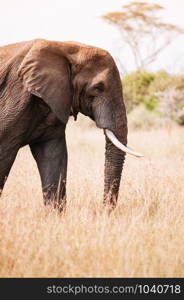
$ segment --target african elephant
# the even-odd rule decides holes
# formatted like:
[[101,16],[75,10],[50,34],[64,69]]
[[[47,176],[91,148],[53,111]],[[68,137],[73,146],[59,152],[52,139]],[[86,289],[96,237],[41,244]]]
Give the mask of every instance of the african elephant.
[[139,154],[126,147],[127,139],[127,121],[125,107],[123,100],[121,81],[117,67],[112,57],[106,50],[74,42],[59,42],[40,39],[33,40],[0,47],[0,189],[2,193],[4,184],[19,149],[25,145],[29,145],[33,156],[36,161],[41,178],[44,202],[46,204],[51,204],[61,210],[65,206],[66,198],[67,150],[65,138],[65,128],[70,115],[76,119],[79,112],[89,117],[96,122],[97,127],[104,129],[106,140],[105,167],[104,192],[104,203],[115,206],[117,200],[123,163],[125,158],[125,152],[139,156]]

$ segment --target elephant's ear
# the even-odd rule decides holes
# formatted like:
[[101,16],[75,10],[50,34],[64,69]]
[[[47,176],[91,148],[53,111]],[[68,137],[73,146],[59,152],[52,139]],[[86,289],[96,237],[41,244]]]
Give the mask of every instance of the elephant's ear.
[[49,106],[55,114],[62,122],[66,123],[69,117],[71,108],[72,98],[72,93],[70,79],[70,72],[69,63],[58,48],[52,42],[36,41],[23,60],[19,67],[18,74],[22,78],[23,84],[30,93],[35,95],[43,99]]

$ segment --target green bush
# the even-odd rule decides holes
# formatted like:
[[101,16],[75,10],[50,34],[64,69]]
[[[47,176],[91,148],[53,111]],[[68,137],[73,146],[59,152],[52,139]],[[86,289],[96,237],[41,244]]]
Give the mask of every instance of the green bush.
[[170,75],[166,72],[162,70],[160,70],[154,74],[154,79],[150,85],[149,88],[149,93],[154,94],[154,93],[159,91],[163,91],[167,89],[172,85],[172,81],[173,79],[171,75]]
[[155,78],[154,74],[150,73],[146,71],[138,71],[128,74],[123,78],[124,96],[128,112],[132,110],[133,108],[141,103],[145,104],[146,108],[152,110],[157,104],[156,97],[153,95],[150,97],[148,90],[151,83],[154,79]]
[[[129,113],[134,110],[141,105],[144,109],[144,116],[148,112],[155,112],[159,117],[175,120],[177,123],[177,115],[183,115],[184,103],[184,76],[180,75],[171,75],[165,71],[161,70],[155,73],[152,73],[145,70],[141,71],[137,71],[129,74],[126,74],[122,80],[124,89],[123,92],[128,114]],[[141,114],[141,108],[139,113]]]

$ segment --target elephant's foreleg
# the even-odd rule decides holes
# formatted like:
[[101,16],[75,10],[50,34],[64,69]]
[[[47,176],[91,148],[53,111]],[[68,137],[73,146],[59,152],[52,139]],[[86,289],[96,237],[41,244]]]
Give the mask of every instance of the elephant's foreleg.
[[67,151],[65,137],[60,139],[55,139],[44,142],[39,143],[30,145],[31,150],[34,157],[37,163],[41,179],[43,195],[45,204],[51,204],[54,208],[58,208],[61,212],[65,206],[66,202],[66,185],[67,163]]

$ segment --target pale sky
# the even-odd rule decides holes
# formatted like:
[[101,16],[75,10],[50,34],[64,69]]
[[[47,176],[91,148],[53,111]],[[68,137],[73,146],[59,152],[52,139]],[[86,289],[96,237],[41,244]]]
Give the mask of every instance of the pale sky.
[[[128,52],[119,54],[119,48],[120,34],[117,29],[101,20],[100,16],[108,12],[120,9],[122,5],[133,1],[131,0],[33,0],[29,1],[21,0],[0,0],[0,45],[37,38],[44,38],[52,40],[72,40],[81,42],[104,48],[110,52],[114,56],[120,55],[122,63],[126,65],[131,71],[131,58]],[[184,72],[184,35],[174,40],[169,48],[162,53],[156,63],[151,66],[152,70],[165,69],[171,72]],[[164,20],[184,28],[184,0],[154,0],[156,1],[145,0],[145,2],[151,2],[158,3],[167,8],[163,14]]]

